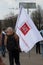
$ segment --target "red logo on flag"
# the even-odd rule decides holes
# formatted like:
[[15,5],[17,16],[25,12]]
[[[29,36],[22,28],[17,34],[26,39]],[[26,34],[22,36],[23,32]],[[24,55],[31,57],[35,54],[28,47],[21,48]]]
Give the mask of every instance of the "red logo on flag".
[[26,24],[28,23],[24,23],[24,24],[20,29],[23,34],[26,35],[27,33],[30,29],[30,27]]

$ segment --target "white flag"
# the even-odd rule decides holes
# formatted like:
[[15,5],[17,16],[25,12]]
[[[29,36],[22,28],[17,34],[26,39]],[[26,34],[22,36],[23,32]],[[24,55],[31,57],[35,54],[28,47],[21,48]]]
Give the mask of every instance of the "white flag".
[[42,40],[43,40],[42,35],[41,37],[40,33],[36,27],[31,19],[27,13],[23,7],[19,18],[17,22],[17,28],[16,33],[18,34],[19,38],[19,42],[21,50],[22,51],[27,52],[31,50],[36,43]]

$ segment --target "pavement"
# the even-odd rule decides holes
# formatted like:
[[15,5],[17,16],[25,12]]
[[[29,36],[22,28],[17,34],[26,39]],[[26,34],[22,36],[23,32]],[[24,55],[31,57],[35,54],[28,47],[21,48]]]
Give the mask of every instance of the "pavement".
[[[21,65],[43,65],[43,58],[41,54],[36,54],[35,46],[30,52],[26,53],[22,52],[21,54],[20,52],[20,61]],[[9,65],[8,53],[6,53],[6,57],[4,58],[2,58],[4,63],[7,65]],[[17,65],[15,63],[14,61],[14,65]]]

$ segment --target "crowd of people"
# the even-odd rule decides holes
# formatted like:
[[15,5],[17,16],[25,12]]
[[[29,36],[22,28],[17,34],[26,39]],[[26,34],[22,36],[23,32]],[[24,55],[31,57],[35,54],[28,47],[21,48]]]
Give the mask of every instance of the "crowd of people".
[[9,61],[10,65],[14,65],[14,58],[15,60],[16,65],[20,65],[20,59],[19,61],[20,51],[21,51],[19,45],[19,38],[17,34],[15,32],[12,27],[8,27],[5,31],[3,28],[3,31],[0,27],[0,59],[2,54],[3,57],[7,56],[6,55],[6,48],[8,51],[9,57]]
[[[0,27],[0,60],[1,58],[1,54],[4,58],[6,55],[6,48],[8,51],[9,56],[7,57],[9,57],[9,61],[10,65],[14,65],[14,58],[15,60],[16,65],[20,65],[20,57],[19,59],[21,50],[19,44],[19,39],[18,35],[17,35],[12,27],[8,27],[5,31],[5,29],[2,30]],[[39,53],[40,55],[40,50],[39,41],[37,45],[36,43],[36,53]]]

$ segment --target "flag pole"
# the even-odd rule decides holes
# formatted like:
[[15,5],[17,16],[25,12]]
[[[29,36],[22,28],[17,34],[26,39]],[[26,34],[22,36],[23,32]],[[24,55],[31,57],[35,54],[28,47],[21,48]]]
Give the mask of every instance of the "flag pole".
[[19,13],[17,19],[16,25],[15,28],[15,32],[17,30],[17,26],[19,18],[20,17],[23,6],[22,5],[19,9]]

